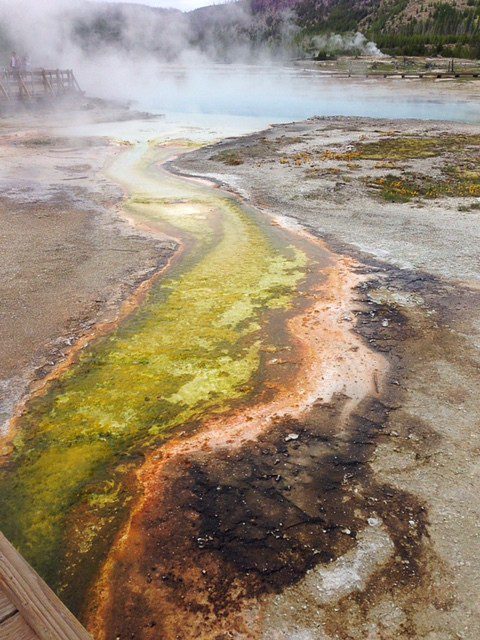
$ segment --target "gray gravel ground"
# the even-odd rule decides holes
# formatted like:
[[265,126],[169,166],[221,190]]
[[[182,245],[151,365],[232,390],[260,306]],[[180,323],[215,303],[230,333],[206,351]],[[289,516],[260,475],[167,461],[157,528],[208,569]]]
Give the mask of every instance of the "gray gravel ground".
[[[359,167],[347,167],[353,163],[317,159],[325,150],[346,151],[357,141],[371,142],[386,136],[402,134],[415,135],[480,134],[480,126],[418,121],[388,121],[360,118],[324,118],[275,126],[263,132],[235,140],[228,140],[214,147],[207,147],[185,157],[176,165],[187,171],[218,179],[252,200],[259,207],[266,205],[270,211],[293,218],[322,236],[336,242],[347,243],[363,252],[383,259],[402,268],[422,269],[432,274],[463,280],[479,280],[480,208],[467,214],[458,213],[464,199],[452,198],[403,204],[383,202],[372,197],[362,180],[391,173],[393,169],[377,168],[373,162],[352,162]],[[439,158],[409,160],[401,165],[404,171],[423,171],[435,175]],[[217,158],[228,151],[235,151],[243,163],[231,167]],[[314,153],[314,160],[297,166],[293,160],[297,154]],[[282,163],[283,158],[292,159],[287,165]]]

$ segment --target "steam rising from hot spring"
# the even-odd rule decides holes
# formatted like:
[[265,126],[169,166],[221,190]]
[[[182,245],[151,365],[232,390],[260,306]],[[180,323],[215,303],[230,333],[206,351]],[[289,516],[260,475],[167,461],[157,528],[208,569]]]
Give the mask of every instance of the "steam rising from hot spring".
[[251,14],[247,4],[237,3],[210,7],[186,14],[174,9],[157,9],[137,4],[122,4],[81,0],[0,0],[0,25],[3,31],[4,50],[8,45],[20,55],[27,54],[33,67],[56,68],[74,68],[82,87],[91,95],[113,98],[135,99],[142,103],[158,89],[158,79],[163,77],[166,63],[179,65],[185,70],[194,71],[213,62],[249,62],[275,64],[293,56],[286,43],[292,43],[296,28],[292,14],[284,11],[276,18],[274,38],[268,36],[265,25]]
[[363,55],[379,57],[383,57],[384,55],[373,41],[369,41],[362,33],[358,32],[357,33],[344,35],[338,34],[328,34],[313,36],[312,41],[312,45],[318,50],[334,54],[339,52],[344,53],[348,53],[354,55]]
[[[467,103],[433,101],[419,86],[364,83],[328,79],[317,69],[286,64],[296,55],[292,45],[297,30],[293,14],[287,10],[275,17],[275,38],[271,34],[267,24],[249,11],[248,4],[235,3],[208,7],[186,14],[174,9],[170,10],[135,5],[79,0],[0,0],[0,33],[6,64],[9,50],[14,48],[19,55],[29,54],[32,67],[73,68],[81,86],[89,96],[132,101],[136,107],[158,113],[219,115],[215,128],[221,130],[221,119],[227,115],[262,118],[262,127],[276,121],[297,120],[317,115],[333,115],[464,120],[478,120],[478,115],[469,112]],[[381,55],[375,45],[360,34],[340,35],[315,36],[312,50],[344,50],[376,56]]]

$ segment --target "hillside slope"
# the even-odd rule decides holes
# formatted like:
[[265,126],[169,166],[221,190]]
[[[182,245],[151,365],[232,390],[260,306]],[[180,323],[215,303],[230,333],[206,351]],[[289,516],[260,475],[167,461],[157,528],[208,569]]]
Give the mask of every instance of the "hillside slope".
[[[201,52],[210,60],[233,61],[256,61],[260,50],[278,56],[293,57],[318,50],[316,35],[362,33],[385,53],[401,55],[438,55],[480,58],[480,0],[239,0],[205,7],[186,13],[173,9],[160,9],[137,4],[97,2],[60,3],[55,11],[50,8],[47,37],[39,37],[35,19],[24,14],[14,21],[10,5],[3,11],[0,3],[0,50],[7,52],[12,47],[27,51],[32,50],[43,65],[54,64],[60,54],[73,46],[90,56],[109,51],[126,53],[133,58],[140,58],[148,54],[164,60],[177,60],[186,52]],[[329,53],[364,53],[366,48],[344,47],[345,38],[329,38]],[[39,18],[45,27],[44,15],[40,12]],[[350,37],[348,42],[358,42]]]
[[436,53],[461,57],[480,57],[480,0],[422,0],[383,0],[380,7],[363,21],[359,27],[369,32],[384,49],[400,53],[404,52],[413,54]]
[[[377,42],[382,49],[392,53],[409,54],[443,53],[447,55],[480,57],[480,0],[353,0],[299,0],[295,7],[299,25],[306,33],[323,33],[328,32],[341,33],[358,30]],[[271,6],[275,0],[254,0]]]
[[406,55],[440,54],[459,57],[480,57],[480,0],[240,0],[233,3],[208,7],[187,14],[188,20],[196,35],[196,43],[218,39],[236,42],[239,36],[249,37],[251,41],[285,41],[285,36],[296,34],[296,40],[300,43],[305,36],[328,33],[339,34],[350,32],[361,32],[387,53]]

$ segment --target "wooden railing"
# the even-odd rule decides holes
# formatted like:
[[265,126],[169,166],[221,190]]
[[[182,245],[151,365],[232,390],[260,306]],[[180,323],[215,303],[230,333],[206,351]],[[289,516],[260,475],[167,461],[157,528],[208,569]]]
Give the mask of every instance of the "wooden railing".
[[350,71],[348,72],[341,72],[334,74],[338,77],[347,78],[358,78],[362,77],[369,78],[381,78],[385,79],[389,78],[394,79],[452,79],[471,78],[476,79],[480,78],[480,72],[476,71],[466,72],[459,72],[425,71],[412,72],[404,71],[387,72],[377,71],[357,71],[359,72]]
[[32,568],[0,532],[0,640],[92,640],[91,636]]
[[0,102],[6,102],[27,101],[45,98],[57,98],[68,95],[83,95],[72,70],[55,70],[37,69],[29,71],[4,71],[0,78]]

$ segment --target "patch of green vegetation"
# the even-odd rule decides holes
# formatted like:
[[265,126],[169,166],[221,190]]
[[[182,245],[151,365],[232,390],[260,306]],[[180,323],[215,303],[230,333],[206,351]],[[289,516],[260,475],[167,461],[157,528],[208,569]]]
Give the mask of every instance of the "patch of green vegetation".
[[480,202],[475,202],[464,205],[460,205],[457,209],[461,212],[467,212],[467,213],[471,212],[480,211]]
[[437,179],[426,175],[409,173],[402,176],[390,174],[384,177],[373,180],[368,183],[370,187],[378,191],[383,199],[388,202],[408,202],[416,198],[435,199],[449,197],[480,197],[480,180],[465,176],[453,169],[444,171]]
[[[477,151],[480,146],[480,135],[450,134],[433,136],[407,135],[389,135],[371,142],[360,141],[345,151],[329,148],[320,150],[314,154],[310,152],[297,153],[290,156],[280,156],[279,163],[293,167],[311,165],[303,174],[307,180],[329,175],[336,176],[341,174],[346,181],[345,171],[354,172],[362,168],[360,161],[372,162],[375,169],[384,169],[391,171],[402,167],[401,163],[411,160],[426,160],[434,158],[442,161],[439,178],[419,174],[407,173],[400,175],[391,173],[366,183],[372,188],[379,192],[384,200],[391,202],[407,202],[415,198],[468,197],[476,197],[480,195],[480,158]],[[337,163],[337,167],[317,165],[318,160]]]
[[360,144],[356,146],[356,151],[359,155],[359,159],[382,161],[399,161],[412,159],[429,158],[435,157],[441,153],[443,149],[441,139],[437,138],[399,136],[401,137],[386,138],[373,142]]
[[412,180],[408,180],[403,177],[390,174],[384,177],[376,179],[367,183],[369,187],[374,189],[379,192],[383,200],[387,202],[392,202],[403,203],[408,202],[419,195],[416,184]]
[[232,166],[238,166],[244,163],[244,159],[238,151],[234,150],[224,150],[214,155],[209,159],[216,161],[222,162],[227,165]]
[[480,146],[480,135],[459,135],[431,136],[400,136],[383,138],[377,141],[357,144],[353,153],[346,152],[343,159],[348,160],[354,158],[365,160],[386,161],[403,161],[412,159],[431,158],[448,153],[462,153],[469,147],[474,148]]
[[242,145],[241,149],[225,149],[210,157],[211,160],[222,162],[228,165],[235,166],[243,164],[246,160],[259,159],[264,158],[270,155],[276,155],[282,146],[294,144],[303,140],[299,138],[286,138],[279,143],[277,141],[269,140],[265,137],[261,137],[257,142]]

